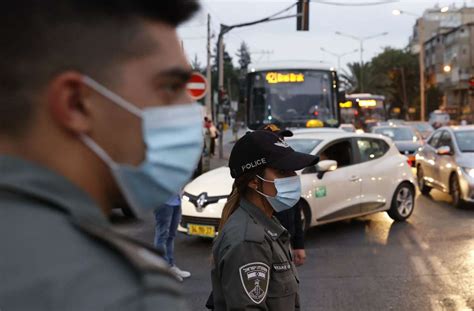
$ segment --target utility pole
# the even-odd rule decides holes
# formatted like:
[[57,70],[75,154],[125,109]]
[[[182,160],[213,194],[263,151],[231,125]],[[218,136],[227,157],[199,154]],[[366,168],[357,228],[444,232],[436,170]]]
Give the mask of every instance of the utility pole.
[[[221,109],[223,100],[222,96],[224,89],[224,35],[229,32],[233,29],[251,26],[258,24],[291,18],[299,17],[301,13],[297,13],[296,15],[290,15],[279,17],[277,16],[283,14],[298,5],[294,3],[287,8],[268,17],[258,20],[250,22],[233,25],[228,25],[220,24],[220,31],[218,37],[218,92],[219,90],[218,107],[214,110],[215,115],[214,120],[216,120],[216,117]],[[223,141],[224,131],[223,122],[219,122],[219,127],[218,127],[221,132],[219,136],[219,158],[223,159]],[[309,9],[309,3],[306,3],[306,9]]]
[[213,116],[214,114],[213,108],[211,103],[212,93],[212,88],[211,83],[212,85],[211,66],[211,18],[210,14],[208,14],[207,19],[207,58],[206,77],[209,87],[205,98],[206,114],[209,115]]
[[420,21],[419,28],[419,45],[420,49],[419,54],[419,60],[420,82],[420,120],[425,121],[426,108],[425,91],[425,68],[424,64],[425,60],[424,40],[424,18],[422,17],[418,20]]
[[402,67],[400,68],[402,80],[403,95],[404,99],[404,108],[405,120],[409,121],[408,104],[408,99],[406,85],[405,72],[404,67]]

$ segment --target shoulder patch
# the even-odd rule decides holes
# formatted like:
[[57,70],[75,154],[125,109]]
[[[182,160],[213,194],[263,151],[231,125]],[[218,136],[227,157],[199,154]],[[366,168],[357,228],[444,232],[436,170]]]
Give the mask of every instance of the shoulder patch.
[[260,243],[264,242],[265,238],[265,231],[263,227],[257,223],[255,223],[253,219],[250,218],[247,222],[246,225],[244,237],[244,240],[247,241]]
[[265,299],[268,291],[270,274],[270,270],[268,265],[264,263],[260,262],[252,262],[240,267],[239,272],[243,288],[248,297],[256,304],[262,303]]

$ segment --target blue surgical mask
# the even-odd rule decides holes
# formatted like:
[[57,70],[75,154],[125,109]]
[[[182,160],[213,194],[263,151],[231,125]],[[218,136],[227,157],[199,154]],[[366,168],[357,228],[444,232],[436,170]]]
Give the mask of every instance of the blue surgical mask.
[[178,194],[185,184],[190,180],[200,158],[203,148],[203,135],[202,126],[203,114],[202,107],[197,103],[181,105],[163,106],[140,109],[125,100],[89,77],[84,77],[84,83],[111,101],[133,114],[142,119],[142,133],[144,142],[146,146],[146,154],[144,162],[138,166],[117,163],[97,144],[89,137],[85,136],[81,137],[84,143],[108,165],[118,186],[129,205],[137,216],[141,216],[148,211],[156,209],[163,205],[172,196]]
[[257,175],[257,177],[263,181],[267,182],[274,183],[277,193],[275,197],[270,196],[263,193],[257,190],[256,191],[267,199],[267,200],[276,212],[281,212],[289,209],[295,206],[300,199],[301,195],[301,183],[300,176],[295,176],[275,179],[274,181],[267,180]]

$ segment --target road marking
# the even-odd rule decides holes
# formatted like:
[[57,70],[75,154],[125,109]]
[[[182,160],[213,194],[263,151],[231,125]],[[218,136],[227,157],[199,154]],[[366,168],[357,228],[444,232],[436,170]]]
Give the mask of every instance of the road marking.
[[434,256],[429,256],[428,259],[435,273],[436,277],[440,280],[442,284],[445,284],[450,287],[455,288],[456,284],[451,277],[451,272],[445,267],[443,265],[438,257]]
[[427,267],[425,263],[420,256],[414,256],[410,258],[412,262],[416,272],[419,277],[421,282],[426,284],[430,284],[432,283],[431,276]]
[[416,231],[412,231],[412,237],[418,245],[420,247],[424,250],[428,250],[430,248],[428,244],[425,242],[423,240],[418,234]]

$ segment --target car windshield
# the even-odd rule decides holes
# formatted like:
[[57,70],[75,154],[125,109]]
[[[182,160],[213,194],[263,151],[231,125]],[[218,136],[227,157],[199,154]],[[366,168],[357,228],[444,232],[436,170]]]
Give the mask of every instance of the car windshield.
[[461,152],[474,152],[474,130],[469,130],[467,131],[456,131],[455,134],[457,144]]
[[320,144],[321,140],[315,139],[291,139],[287,140],[287,142],[295,151],[305,153],[311,153],[311,151],[313,151],[316,146]]
[[374,129],[374,133],[381,134],[390,138],[394,141],[416,141],[419,139],[418,138],[412,129],[408,128],[392,127],[384,127],[382,128],[378,128]]

